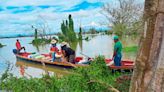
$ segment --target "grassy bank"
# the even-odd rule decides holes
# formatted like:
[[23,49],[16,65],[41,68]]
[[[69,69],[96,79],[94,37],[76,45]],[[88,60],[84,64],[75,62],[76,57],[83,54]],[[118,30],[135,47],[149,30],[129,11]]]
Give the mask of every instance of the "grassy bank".
[[0,90],[11,90],[15,92],[57,92],[114,92],[111,90],[119,90],[122,92],[128,92],[130,81],[125,79],[124,81],[119,81],[117,78],[123,74],[115,73],[117,74],[112,74],[111,72],[106,65],[104,61],[104,57],[97,57],[91,64],[89,67],[82,68],[78,68],[70,71],[74,72],[74,74],[66,76],[61,77],[51,76],[51,77],[46,75],[41,78],[31,78],[29,79],[25,77],[21,78],[17,78],[7,73],[2,76],[0,84]]
[[129,47],[125,47],[123,48],[123,52],[127,53],[130,52],[137,52],[138,48],[138,46],[127,46]]

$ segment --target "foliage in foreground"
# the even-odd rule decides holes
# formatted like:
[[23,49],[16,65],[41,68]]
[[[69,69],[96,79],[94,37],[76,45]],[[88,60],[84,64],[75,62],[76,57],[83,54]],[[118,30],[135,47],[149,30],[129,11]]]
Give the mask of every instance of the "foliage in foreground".
[[41,78],[31,78],[29,79],[25,77],[19,78],[17,78],[11,75],[7,74],[5,74],[5,77],[1,78],[0,89],[1,90],[11,90],[15,92],[113,92],[113,91],[118,89],[119,90],[122,92],[128,92],[130,82],[129,81],[125,81],[120,84],[117,81],[116,83],[116,78],[122,74],[111,74],[104,61],[104,57],[98,57],[91,63],[90,67],[80,68],[76,68],[78,69],[70,70],[75,73],[73,74],[59,78],[55,76],[50,77],[46,75]]

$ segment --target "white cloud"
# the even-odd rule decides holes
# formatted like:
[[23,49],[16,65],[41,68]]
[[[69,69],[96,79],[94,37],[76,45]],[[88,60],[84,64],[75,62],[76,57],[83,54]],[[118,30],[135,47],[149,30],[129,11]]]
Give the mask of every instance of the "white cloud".
[[[24,32],[28,32],[32,30],[31,27],[31,25],[35,25],[37,28],[39,23],[42,24],[46,23],[53,32],[59,32],[60,30],[61,21],[67,19],[69,14],[72,14],[75,26],[75,28],[77,28],[81,25],[86,25],[100,26],[99,23],[100,20],[103,20],[104,16],[100,14],[100,10],[99,8],[90,10],[83,10],[72,12],[55,12],[56,8],[52,7],[44,9],[42,9],[35,6],[42,5],[58,5],[62,6],[63,9],[67,9],[81,2],[83,2],[83,0],[68,0],[70,1],[62,0],[1,0],[0,3],[1,7],[12,6],[19,6],[17,7],[26,6],[31,6],[35,7],[35,9],[29,12],[12,14],[14,13],[12,12],[16,10],[15,9],[8,10],[6,8],[5,10],[0,12],[0,27],[1,25],[0,31],[3,33],[8,33]],[[89,2],[105,2],[108,0],[86,0]],[[16,9],[17,10],[21,10],[23,8],[18,8],[20,9]]]
[[68,0],[70,1],[62,0],[3,0],[3,2],[2,0],[0,4],[4,6],[22,6],[31,5],[35,6],[40,5],[60,5],[64,6],[69,7],[76,4],[80,2],[82,0]]

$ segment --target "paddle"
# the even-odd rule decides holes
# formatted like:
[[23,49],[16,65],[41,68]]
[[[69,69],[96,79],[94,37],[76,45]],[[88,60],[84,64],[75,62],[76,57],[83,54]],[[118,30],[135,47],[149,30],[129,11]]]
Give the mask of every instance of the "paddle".
[[[85,59],[85,61],[84,62],[82,61],[81,63],[83,63],[83,64],[90,64],[91,61],[93,61],[93,58],[85,54],[83,54],[82,52],[79,53],[84,56],[87,57],[87,60]],[[79,62],[80,63],[80,62]]]
[[80,54],[86,57],[90,58],[92,57],[87,56],[89,55],[83,54],[81,51]]
[[69,62],[65,62],[67,63],[76,68],[78,67],[73,64]]
[[69,64],[74,67],[76,68],[78,67],[73,64],[69,62],[62,56],[62,59],[65,59],[61,61],[64,61],[62,62]]

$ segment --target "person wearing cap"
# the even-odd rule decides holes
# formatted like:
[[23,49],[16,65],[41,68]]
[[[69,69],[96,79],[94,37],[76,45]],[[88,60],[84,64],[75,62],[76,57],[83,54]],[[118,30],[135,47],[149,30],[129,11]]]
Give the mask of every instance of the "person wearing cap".
[[66,58],[67,61],[73,63],[74,63],[75,57],[75,51],[69,47],[68,48],[68,44],[66,42],[62,42],[61,44],[61,48],[64,58]]
[[118,36],[114,36],[114,42],[115,42],[113,55],[112,60],[114,60],[115,67],[116,66],[121,66],[122,50],[122,43],[119,41],[119,37]]
[[19,39],[16,40],[16,45],[15,43],[17,51],[19,54],[21,50],[24,49],[24,52],[26,52],[25,47],[22,47],[20,41],[19,43]]
[[56,61],[56,58],[55,53],[56,55],[59,51],[59,50],[56,46],[57,40],[53,39],[51,41],[50,53],[52,58],[52,62]]

